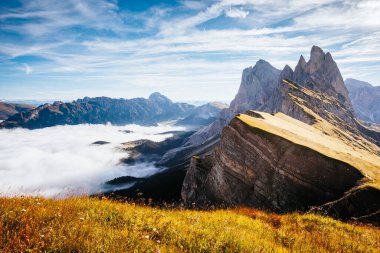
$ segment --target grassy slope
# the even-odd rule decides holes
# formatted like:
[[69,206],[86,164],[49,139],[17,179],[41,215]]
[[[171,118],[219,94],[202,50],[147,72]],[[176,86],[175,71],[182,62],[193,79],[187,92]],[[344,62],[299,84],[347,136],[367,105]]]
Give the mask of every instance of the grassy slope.
[[310,214],[304,215],[299,214],[277,215],[249,209],[220,210],[216,211],[192,211],[188,210],[160,209],[136,205],[131,203],[118,203],[104,199],[100,200],[82,197],[59,200],[50,200],[34,198],[0,198],[0,252],[33,252],[44,251],[53,252],[197,252],[376,252],[380,247],[380,229],[350,224],[345,224],[332,219]]
[[[354,138],[335,127],[331,124],[316,115],[312,115],[317,118],[318,123],[312,126],[299,121],[281,113],[276,113],[274,116],[270,114],[261,112],[254,112],[263,116],[263,119],[249,116],[245,114],[241,114],[236,117],[252,127],[258,128],[286,139],[298,144],[314,150],[326,156],[346,162],[359,170],[368,178],[367,182],[380,190],[380,157],[371,151],[380,149],[369,142],[364,145],[353,146],[352,143],[359,143],[359,139],[348,139]],[[369,146],[372,150],[368,150]]]

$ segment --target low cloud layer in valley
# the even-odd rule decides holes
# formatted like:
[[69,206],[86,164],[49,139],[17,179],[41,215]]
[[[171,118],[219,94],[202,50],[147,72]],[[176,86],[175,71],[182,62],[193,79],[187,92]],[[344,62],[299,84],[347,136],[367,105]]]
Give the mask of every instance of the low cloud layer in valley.
[[[149,139],[155,141],[161,141],[171,136],[171,134],[161,134],[168,131],[177,130],[181,128],[164,125],[149,127],[144,127],[136,125],[128,125],[123,127],[107,125],[79,125],[75,126],[60,126],[34,130],[19,129],[9,130],[0,130],[0,195],[40,195],[54,197],[60,197],[70,195],[90,194],[99,191],[103,182],[121,176],[145,177],[156,173],[159,169],[150,164],[127,166],[119,162],[121,158],[127,157],[127,153],[118,149],[119,143],[141,139]],[[111,142],[105,145],[90,145],[97,141]]]

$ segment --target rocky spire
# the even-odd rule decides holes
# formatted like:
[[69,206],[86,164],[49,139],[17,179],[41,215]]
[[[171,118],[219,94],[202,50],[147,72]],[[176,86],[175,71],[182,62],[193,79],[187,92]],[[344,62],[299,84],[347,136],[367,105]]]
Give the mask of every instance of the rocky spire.
[[298,84],[314,88],[333,96],[338,98],[341,103],[345,105],[348,109],[352,109],[351,103],[349,99],[348,92],[346,88],[341,74],[337,65],[333,59],[331,53],[325,53],[321,48],[317,46],[313,46],[311,50],[310,57],[308,62],[301,56],[297,65],[294,72],[293,79]]
[[256,62],[255,66],[247,68],[243,71],[242,78],[238,93],[235,98],[231,103],[229,110],[230,116],[234,116],[236,113],[243,112],[248,109],[254,108],[257,110],[265,110],[266,104],[270,97],[273,93],[276,88],[278,83],[278,79],[280,71],[264,60],[260,59],[260,60]]
[[294,72],[293,71],[289,65],[285,65],[285,66],[282,71],[279,78],[280,80],[281,81],[285,79],[289,79],[291,80],[293,76]]

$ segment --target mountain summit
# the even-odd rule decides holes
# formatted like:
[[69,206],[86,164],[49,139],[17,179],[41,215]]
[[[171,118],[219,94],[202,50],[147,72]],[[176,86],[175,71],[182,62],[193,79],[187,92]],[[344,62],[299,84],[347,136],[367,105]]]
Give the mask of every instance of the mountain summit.
[[291,80],[303,86],[307,86],[313,89],[318,89],[322,92],[333,96],[337,96],[340,102],[345,105],[349,109],[353,109],[349,99],[347,88],[346,88],[341,74],[337,65],[333,59],[330,53],[325,53],[321,48],[317,46],[313,46],[310,53],[310,58],[307,63],[302,55],[295,69]]
[[[171,159],[176,159],[174,154],[178,151],[182,151],[186,148],[188,154],[196,154],[199,146],[203,143],[214,143],[213,140],[219,136],[222,130],[236,114],[245,112],[247,110],[255,110],[272,113],[275,112],[282,112],[306,123],[311,123],[310,117],[305,114],[288,96],[290,86],[283,81],[287,80],[294,83],[299,86],[318,92],[315,94],[323,94],[334,99],[334,103],[329,103],[328,98],[321,100],[310,97],[308,102],[314,102],[313,106],[326,120],[330,120],[327,114],[332,113],[341,119],[340,124],[348,124],[351,130],[357,131],[357,123],[355,119],[351,103],[341,74],[337,65],[333,59],[331,53],[326,53],[319,47],[313,46],[310,53],[310,58],[307,62],[302,55],[294,71],[287,64],[282,71],[275,68],[269,63],[263,60],[258,60],[253,67],[249,67],[243,70],[240,87],[237,94],[234,99],[230,104],[229,108],[223,110],[217,120],[190,136],[186,144],[176,151],[170,152],[162,158],[162,162],[166,162]],[[300,96],[305,96],[305,93],[299,93]]]
[[[355,218],[376,223],[379,217],[380,199],[380,133],[364,126],[356,120],[346,88],[339,70],[330,53],[324,53],[321,48],[313,46],[308,62],[302,55],[294,71],[287,65],[281,73],[262,61],[258,62],[255,67],[244,70],[241,85],[238,93],[228,109],[222,112],[220,119],[191,136],[181,151],[182,154],[192,152],[193,156],[183,184],[182,197],[187,205],[217,203],[229,206],[250,206],[278,212],[307,211],[313,206],[327,214],[343,219]],[[207,143],[214,143],[214,147],[204,152]],[[272,90],[271,96],[266,96],[266,89]],[[209,141],[219,139],[219,143]],[[230,115],[235,115],[229,120]]]

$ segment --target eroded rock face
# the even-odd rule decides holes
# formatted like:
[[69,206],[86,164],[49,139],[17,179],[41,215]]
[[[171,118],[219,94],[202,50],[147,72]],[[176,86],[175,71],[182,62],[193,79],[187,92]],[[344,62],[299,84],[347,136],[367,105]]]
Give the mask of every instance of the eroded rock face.
[[353,220],[365,223],[370,223],[376,226],[380,226],[380,190],[374,187],[364,187],[362,188],[356,188],[344,194],[344,196],[334,201],[330,202],[318,207],[312,209],[312,211],[344,220]]
[[247,111],[245,110],[252,109],[262,111],[266,111],[271,97],[276,89],[279,76],[280,76],[280,71],[272,66],[267,62],[263,60],[259,60],[254,67],[244,69],[242,76],[241,84],[238,92],[235,98],[231,103],[227,111],[227,115],[231,118],[237,113]]
[[[305,211],[314,206],[321,206],[314,209],[342,219],[358,218],[376,224],[373,219],[379,216],[379,200],[372,196],[379,196],[380,164],[380,148],[374,144],[379,145],[380,133],[368,128],[356,120],[342,77],[336,64],[329,53],[325,54],[320,48],[314,46],[311,51],[310,60],[306,62],[302,55],[294,71],[287,65],[275,80],[270,80],[271,98],[265,101],[263,89],[253,76],[249,76],[250,69],[244,70],[242,84],[235,99],[224,113],[229,116],[244,109],[257,108],[265,112],[249,111],[235,117],[223,129],[220,141],[213,153],[193,158],[182,188],[182,198],[187,205],[199,205],[218,204],[230,206],[249,206],[279,212],[299,210]],[[203,135],[222,128],[216,128],[211,126],[193,136]],[[250,89],[257,94],[252,96],[245,95]],[[248,88],[244,85],[249,83],[252,87]],[[378,186],[373,187],[368,182]]]
[[311,206],[319,205],[339,198],[348,190],[356,186],[359,180],[363,179],[363,175],[359,170],[344,162],[329,157],[317,151],[301,145],[296,144],[290,140],[276,135],[259,128],[254,128],[235,117],[223,130],[221,140],[212,157],[212,162],[204,162],[201,158],[193,159],[191,166],[186,176],[182,192],[182,196],[186,204],[196,203],[202,205],[209,203],[221,203],[229,206],[242,205],[266,209],[278,212],[284,212],[298,210],[306,210]]

